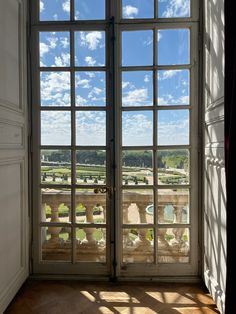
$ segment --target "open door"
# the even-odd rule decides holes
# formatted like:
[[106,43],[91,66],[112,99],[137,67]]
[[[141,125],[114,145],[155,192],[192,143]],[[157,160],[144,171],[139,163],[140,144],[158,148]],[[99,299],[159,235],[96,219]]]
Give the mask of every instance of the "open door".
[[26,78],[26,1],[22,0],[0,0],[0,112],[0,221],[0,314],[4,311],[28,275],[28,195],[27,191],[28,185],[27,162],[27,107]]
[[204,247],[203,274],[205,283],[218,307],[222,314],[224,311],[225,304],[226,262],[226,248],[227,243],[226,232],[226,199],[224,151],[224,1],[223,0],[212,3],[214,1],[205,1],[205,14],[204,18],[205,22],[204,35],[204,96],[205,101],[204,106],[204,114],[205,118],[204,125],[204,208],[203,214],[204,234]]

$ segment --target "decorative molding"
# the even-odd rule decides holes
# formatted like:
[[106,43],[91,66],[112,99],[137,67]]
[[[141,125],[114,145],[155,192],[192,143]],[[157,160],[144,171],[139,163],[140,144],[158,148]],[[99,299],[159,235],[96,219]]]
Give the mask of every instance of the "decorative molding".
[[19,268],[13,276],[9,280],[7,285],[0,293],[0,313],[3,313],[22,285],[22,284],[27,278],[29,273],[28,264],[29,266],[28,255],[28,251],[29,243],[27,242],[28,236],[28,228],[29,228],[27,220],[28,211],[27,198],[24,190],[25,188],[25,180],[27,180],[27,175],[25,171],[26,167],[26,161],[24,157],[20,156],[3,160],[0,159],[0,167],[15,165],[18,165],[20,168],[20,191],[21,199],[20,203],[21,221],[20,219],[21,227],[21,255]]
[[12,101],[8,99],[6,99],[0,98],[0,107],[3,107],[15,113],[22,115],[25,113],[26,109],[24,105],[27,101],[26,92],[26,84],[27,80],[26,75],[27,71],[26,70],[25,49],[26,42],[25,37],[25,23],[24,25],[25,18],[25,14],[24,1],[22,0],[15,0],[16,4],[18,7],[18,54],[19,84],[19,103],[17,104]]
[[25,140],[23,139],[25,138],[24,133],[24,124],[15,121],[0,119],[0,150],[3,149],[24,149]]
[[21,109],[19,109],[19,106],[15,106],[17,105],[12,102],[11,101],[0,98],[0,107],[2,107],[8,110],[18,114],[22,115],[23,113]]
[[205,124],[206,126],[210,126],[210,125],[222,122],[224,122],[224,115],[221,115],[213,118],[211,118],[207,120],[205,120]]
[[208,112],[214,110],[216,108],[224,105],[224,96],[223,96],[219,98],[213,102],[209,103],[211,104],[206,104],[207,108],[206,107],[206,112]]
[[211,156],[205,156],[205,159],[206,163],[211,165],[214,166],[223,167],[221,168],[225,167],[225,160],[223,158],[211,157],[213,156],[209,157]]

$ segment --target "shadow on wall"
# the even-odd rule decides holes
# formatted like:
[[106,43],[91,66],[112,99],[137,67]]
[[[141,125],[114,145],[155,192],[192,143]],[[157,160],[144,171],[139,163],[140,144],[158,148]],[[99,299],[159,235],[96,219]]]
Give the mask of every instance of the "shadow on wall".
[[226,276],[226,197],[225,176],[224,153],[224,1],[206,0],[206,5],[205,28],[204,32],[205,40],[204,44],[205,62],[205,69],[204,73],[205,79],[204,91],[205,101],[205,154],[205,189],[204,220],[205,221],[204,232],[204,241],[205,275],[206,283],[211,293],[219,308],[223,311],[224,307],[224,296]]

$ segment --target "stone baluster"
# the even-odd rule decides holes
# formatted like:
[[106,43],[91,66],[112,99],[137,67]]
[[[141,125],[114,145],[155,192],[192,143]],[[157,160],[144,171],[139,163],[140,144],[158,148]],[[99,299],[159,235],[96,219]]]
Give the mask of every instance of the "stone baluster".
[[[68,207],[68,212],[69,210],[68,215],[68,221],[71,222],[72,220],[72,216],[71,211],[72,213],[71,208],[71,203],[65,203],[64,205]],[[72,240],[71,227],[65,227],[65,231],[68,232],[68,241],[66,242],[71,242]]]
[[[174,205],[175,221],[175,223],[181,224],[182,223],[183,205]],[[173,233],[175,237],[175,239],[178,244],[182,244],[183,242],[182,237],[184,233],[185,229],[183,228],[174,228],[173,231]]]
[[103,221],[106,222],[106,205],[102,205],[102,209]]
[[[43,204],[42,205],[41,216],[41,220],[42,222],[46,222],[46,203],[45,203]],[[41,229],[41,242],[44,243],[45,243],[46,239],[46,228],[44,227],[42,228]]]
[[[58,243],[60,242],[60,238],[59,235],[62,228],[60,227],[53,226],[49,226],[48,228],[48,232],[52,235],[51,236],[50,242],[54,243]],[[56,223],[60,222],[59,213],[58,209],[60,204],[56,202],[54,202],[50,204],[51,210],[51,218],[50,222]]]
[[[164,224],[164,215],[165,205],[158,205],[158,222],[162,224],[163,222]],[[158,232],[158,236],[160,240],[162,243],[166,243],[165,234],[166,236],[167,229],[165,228],[159,228]]]
[[[127,229],[123,229],[123,237],[124,247],[131,246],[133,245],[133,243],[131,239],[129,239],[129,230]],[[128,208],[129,210],[130,203],[123,203],[123,224],[128,224],[129,220],[128,222]]]
[[174,213],[175,217],[174,222],[176,223],[180,223],[181,225],[182,221],[183,205],[173,205],[174,209]]
[[[144,246],[142,245],[149,246],[150,246],[150,241],[146,238],[148,230],[147,228],[140,228],[142,229],[138,229],[138,233],[139,237],[138,242],[138,246]],[[139,204],[136,204],[138,208],[139,212],[140,223],[143,224],[147,223],[146,214],[146,208],[148,204],[143,204],[137,203]]]
[[[93,238],[93,234],[95,230],[95,228],[91,228],[92,227],[88,228],[84,228],[84,229],[86,236],[86,241],[85,239],[86,244],[91,245],[92,245],[96,244],[96,240]],[[93,204],[92,206],[88,204],[86,205],[85,203],[84,207],[85,205],[86,222],[89,223],[94,223],[93,210]]]

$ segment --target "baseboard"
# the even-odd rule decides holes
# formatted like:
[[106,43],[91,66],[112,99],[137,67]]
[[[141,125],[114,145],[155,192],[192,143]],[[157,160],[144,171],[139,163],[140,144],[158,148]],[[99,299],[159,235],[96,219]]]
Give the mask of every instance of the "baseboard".
[[143,277],[139,276],[131,277],[133,276],[127,277],[117,277],[114,281],[113,279],[106,276],[96,276],[74,275],[64,275],[42,274],[32,274],[29,278],[33,280],[68,280],[98,282],[106,282],[110,281],[121,282],[140,282],[153,283],[151,282],[159,283],[157,282],[164,283],[202,283],[202,278],[195,276],[169,276],[147,277]]

